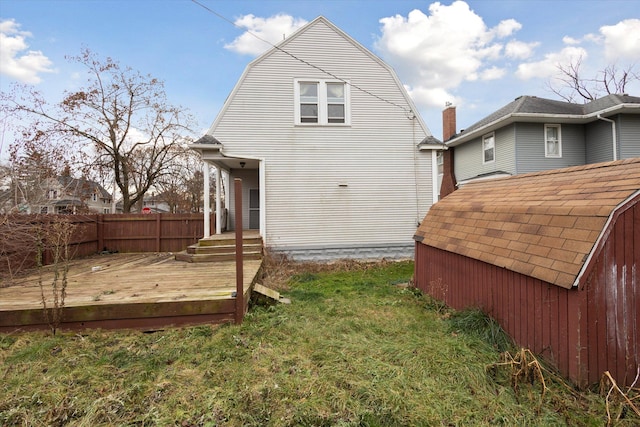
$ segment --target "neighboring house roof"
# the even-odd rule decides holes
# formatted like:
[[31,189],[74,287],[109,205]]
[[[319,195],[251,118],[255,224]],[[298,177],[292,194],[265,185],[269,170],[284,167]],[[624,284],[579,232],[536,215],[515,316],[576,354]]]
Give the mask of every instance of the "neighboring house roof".
[[445,197],[431,208],[415,235],[415,240],[427,245],[475,259],[545,281],[568,289],[578,284],[617,211],[640,200],[640,158],[624,160],[514,176],[490,181],[471,183]]
[[73,196],[85,199],[91,197],[91,196],[97,188],[102,199],[110,199],[111,195],[106,189],[96,182],[85,179],[79,179],[66,175],[56,177],[58,182],[66,195]]
[[611,94],[585,104],[579,104],[530,96],[521,96],[455,135],[445,143],[450,146],[455,146],[517,121],[526,122],[546,121],[551,120],[562,123],[584,123],[597,120],[599,114],[604,117],[621,112],[627,112],[640,113],[640,97],[625,95]]
[[431,135],[427,135],[417,146],[419,150],[426,150],[430,149],[443,150],[448,148],[443,142]]

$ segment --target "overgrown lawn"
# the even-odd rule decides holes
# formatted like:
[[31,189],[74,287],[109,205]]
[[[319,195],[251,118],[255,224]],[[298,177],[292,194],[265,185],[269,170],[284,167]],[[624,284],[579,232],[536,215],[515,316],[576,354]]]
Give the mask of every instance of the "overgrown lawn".
[[[0,336],[0,425],[106,425],[341,426],[574,425],[604,426],[607,419],[603,397],[589,393],[579,394],[548,378],[548,390],[542,399],[539,384],[521,384],[516,394],[507,375],[487,368],[499,361],[500,351],[481,334],[462,331],[442,306],[409,288],[396,285],[410,281],[414,266],[411,262],[374,264],[350,264],[343,268],[298,267],[282,287],[292,304],[252,308],[242,325],[200,326],[145,333],[134,331],[90,331],[79,334],[18,333]],[[639,421],[628,416],[617,425],[634,425]]]

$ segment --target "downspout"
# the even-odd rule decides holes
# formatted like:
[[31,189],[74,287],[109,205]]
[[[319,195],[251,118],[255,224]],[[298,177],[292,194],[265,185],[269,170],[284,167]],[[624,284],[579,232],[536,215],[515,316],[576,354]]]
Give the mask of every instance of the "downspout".
[[602,117],[599,113],[597,116],[598,119],[608,122],[612,124],[612,129],[613,151],[613,161],[614,161],[618,160],[617,151],[617,146],[616,129],[616,125],[614,120]]

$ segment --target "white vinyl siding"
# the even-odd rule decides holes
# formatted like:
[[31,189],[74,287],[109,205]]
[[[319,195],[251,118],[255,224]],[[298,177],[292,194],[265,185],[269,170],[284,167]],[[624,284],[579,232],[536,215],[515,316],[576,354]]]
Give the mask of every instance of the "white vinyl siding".
[[265,199],[265,245],[280,250],[313,247],[319,248],[400,244],[412,247],[417,221],[422,220],[433,200],[432,156],[430,151],[418,153],[416,146],[427,134],[418,119],[408,119],[407,112],[414,108],[407,101],[404,90],[387,68],[348,39],[320,20],[282,46],[288,52],[392,103],[402,106],[404,110],[355,88],[345,86],[345,120],[349,125],[316,126],[296,125],[296,82],[331,82],[326,74],[275,49],[250,65],[214,124],[211,132],[224,145],[224,151],[230,155],[263,159],[264,182],[260,183]]

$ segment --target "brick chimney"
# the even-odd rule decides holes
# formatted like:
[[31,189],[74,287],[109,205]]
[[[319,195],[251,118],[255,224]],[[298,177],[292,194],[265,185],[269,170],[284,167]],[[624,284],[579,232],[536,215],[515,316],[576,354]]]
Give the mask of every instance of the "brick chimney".
[[442,115],[443,125],[443,141],[445,142],[449,139],[456,134],[456,107],[450,103],[446,103],[446,107],[443,111]]
[[[457,186],[454,170],[454,147],[450,147],[443,152],[443,175],[440,192],[440,198],[442,198],[456,190]],[[443,126],[443,142],[445,142],[456,134],[456,107],[448,102],[442,114]]]

